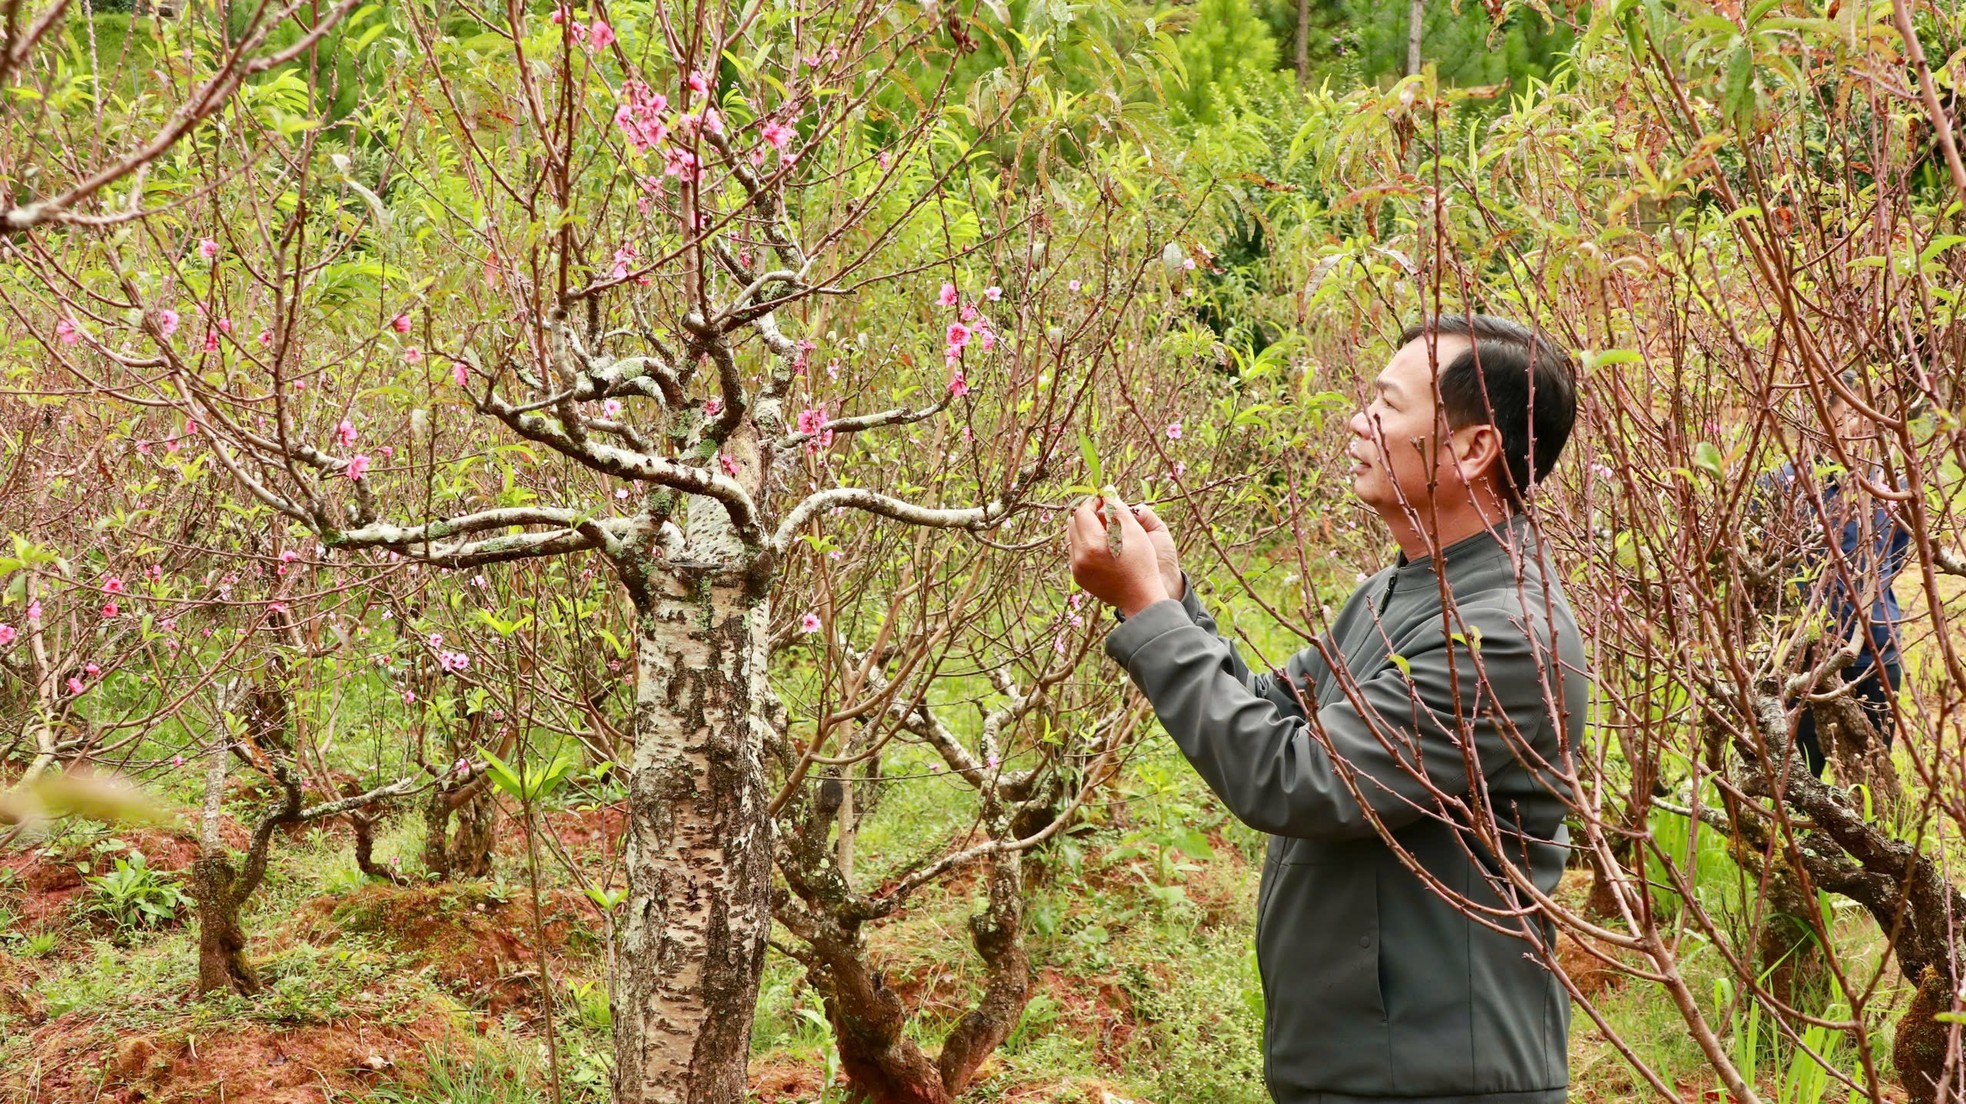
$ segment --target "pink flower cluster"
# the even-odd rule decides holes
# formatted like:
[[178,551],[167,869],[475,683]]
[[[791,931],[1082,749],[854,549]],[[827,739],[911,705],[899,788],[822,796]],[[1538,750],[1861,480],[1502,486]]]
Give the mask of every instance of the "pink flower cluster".
[[662,117],[669,107],[665,94],[651,90],[647,84],[639,80],[628,80],[622,87],[622,101],[615,114],[615,121],[628,139],[637,149],[645,151],[664,143],[668,135],[668,128]]
[[616,41],[616,34],[606,20],[597,18],[590,26],[583,24],[574,19],[570,10],[563,4],[552,13],[551,21],[566,28],[566,34],[574,43],[588,46],[596,50],[604,50]]
[[816,453],[831,446],[835,432],[826,427],[828,422],[828,404],[820,404],[819,406],[802,410],[797,417],[797,432],[808,436],[806,446],[808,453]]
[[[949,324],[945,331],[945,364],[952,374],[947,388],[952,395],[959,398],[968,395],[971,389],[962,364],[964,352],[973,342],[979,351],[986,352],[994,348],[997,337],[988,319],[981,314],[974,302],[962,303],[959,289],[955,283],[942,283],[937,298],[938,305],[955,308],[960,303],[959,320]],[[993,286],[984,291],[985,299],[996,302],[1001,296],[1001,289]]]
[[452,651],[441,651],[438,656],[438,662],[441,669],[449,673],[459,673],[465,671],[469,664],[469,657],[465,653]]

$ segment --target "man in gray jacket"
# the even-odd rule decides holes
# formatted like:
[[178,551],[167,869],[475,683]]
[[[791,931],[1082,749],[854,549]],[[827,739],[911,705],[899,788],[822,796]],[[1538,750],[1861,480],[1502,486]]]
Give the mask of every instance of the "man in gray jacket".
[[[1280,1104],[1341,1104],[1420,1100],[1458,1104],[1558,1104],[1566,1098],[1569,1000],[1546,966],[1552,930],[1534,911],[1534,893],[1555,887],[1567,855],[1561,780],[1584,724],[1587,684],[1580,637],[1557,576],[1521,507],[1525,492],[1553,466],[1575,419],[1574,375],[1568,356],[1544,335],[1495,317],[1442,317],[1410,328],[1350,427],[1353,492],[1383,519],[1401,548],[1398,561],[1358,587],[1326,634],[1274,673],[1254,674],[1199,603],[1179,569],[1168,529],[1145,508],[1102,518],[1098,503],[1082,504],[1067,524],[1074,578],[1122,616],[1106,647],[1152,703],[1163,726],[1229,811],[1271,837],[1258,901],[1257,948],[1265,1002],[1265,1081]],[[1121,530],[1117,552],[1107,538],[1109,522]]]

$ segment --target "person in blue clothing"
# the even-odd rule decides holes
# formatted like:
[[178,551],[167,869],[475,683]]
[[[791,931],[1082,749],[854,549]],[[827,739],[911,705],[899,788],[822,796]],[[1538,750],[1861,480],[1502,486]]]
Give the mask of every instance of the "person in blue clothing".
[[[1812,528],[1820,524],[1820,535],[1803,554],[1817,580],[1812,592],[1821,596],[1835,634],[1823,642],[1830,648],[1863,636],[1855,660],[1838,675],[1852,684],[1849,692],[1888,749],[1896,728],[1893,700],[1903,680],[1899,635],[1901,609],[1892,588],[1907,559],[1911,535],[1897,519],[1889,501],[1870,494],[1860,482],[1839,471],[1822,477],[1819,510],[1797,477],[1795,465],[1786,465],[1774,478],[1789,498],[1790,516]],[[1879,437],[1876,426],[1857,408],[1837,397],[1831,400],[1829,423],[1853,464],[1865,465],[1867,481],[1880,484],[1884,477],[1874,458]],[[1793,736],[1809,770],[1820,779],[1827,763],[1813,707],[1802,703]],[[1845,374],[1843,384],[1853,392],[1857,386],[1854,375]]]

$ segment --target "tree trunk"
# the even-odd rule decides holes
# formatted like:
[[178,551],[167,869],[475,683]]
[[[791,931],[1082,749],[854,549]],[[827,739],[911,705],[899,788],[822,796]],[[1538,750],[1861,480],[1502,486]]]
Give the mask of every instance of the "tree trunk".
[[201,996],[218,989],[228,989],[242,995],[251,995],[260,991],[261,985],[245,955],[246,937],[237,917],[242,897],[234,890],[238,875],[229,861],[220,854],[204,850],[192,866],[188,887],[197,908],[199,948],[197,993]]
[[[199,938],[198,995],[227,988],[244,996],[259,992],[260,983],[245,955],[246,937],[238,918],[239,909],[257,877],[243,879],[228,857],[220,830],[222,802],[234,744],[222,720],[238,690],[237,679],[214,683],[214,708],[221,721],[208,756],[198,855],[191,868],[187,887],[196,907]],[[255,837],[249,860],[263,857],[269,838]]]
[[1779,858],[1765,864],[1766,914],[1757,935],[1757,968],[1767,977],[1766,985],[1772,996],[1794,1007],[1818,1007],[1814,997],[1825,994],[1830,978],[1817,927],[1810,914],[1820,914],[1815,892],[1804,887],[1795,871]]
[[1938,970],[1928,966],[1918,978],[1918,987],[1910,1005],[1897,1024],[1892,1057],[1910,1104],[1932,1104],[1940,1098],[1938,1083],[1944,1074],[1950,1043],[1950,1027],[1934,1018],[1937,1014],[1951,1012],[1953,998],[1952,988]]
[[354,855],[359,871],[366,876],[400,886],[407,886],[410,881],[391,865],[384,865],[375,861],[373,853],[374,818],[364,811],[356,810],[347,814],[354,837]]
[[831,914],[807,928],[814,956],[809,978],[820,992],[837,1040],[842,1069],[854,1095],[873,1104],[950,1104],[971,1084],[981,1064],[1015,1029],[1029,1000],[1030,964],[1022,942],[1023,888],[1021,854],[1013,852],[989,860],[987,906],[969,921],[972,940],[987,968],[984,994],[947,1034],[939,1057],[932,1061],[905,1031],[912,1014],[895,991],[885,986],[881,972],[870,968],[860,925]]
[[440,879],[484,877],[490,875],[492,868],[492,829],[496,808],[486,774],[479,776],[462,785],[447,789],[433,789],[426,799],[424,808],[425,832],[423,863],[429,874]]
[[748,1044],[768,931],[772,832],[761,760],[765,707],[766,608],[763,594],[740,578],[727,575],[685,581],[664,575],[630,587],[637,615],[637,692],[625,852],[629,899],[617,928],[612,994],[616,1064],[614,1100],[622,1104],[736,1104],[744,1098]]
[[834,1029],[841,1066],[854,1096],[872,1104],[950,1104],[954,1097],[946,1090],[938,1065],[904,1032],[910,1014],[897,993],[885,986],[880,972],[867,968],[864,945],[857,930],[836,940],[823,940],[814,947],[824,964],[809,975],[822,994],[829,1021]]
[[1424,0],[1410,0],[1407,59],[1405,75],[1410,76],[1416,75],[1420,72],[1422,62],[1421,47],[1425,7]]
[[1883,818],[1896,813],[1903,805],[1902,789],[1887,747],[1861,707],[1848,696],[1806,707],[1814,710],[1817,730],[1826,758],[1835,765],[1838,778],[1847,787],[1861,783],[1869,792],[1872,818]]
[[1295,46],[1295,67],[1297,84],[1300,90],[1308,87],[1309,73],[1310,0],[1298,0]]
[[1029,998],[1030,964],[1022,942],[1023,892],[1020,852],[1011,852],[990,859],[988,906],[970,920],[972,940],[987,968],[986,990],[975,1008],[966,1014],[947,1037],[937,1063],[946,1092],[957,1094],[967,1088],[984,1059],[1008,1037],[1020,1020]]

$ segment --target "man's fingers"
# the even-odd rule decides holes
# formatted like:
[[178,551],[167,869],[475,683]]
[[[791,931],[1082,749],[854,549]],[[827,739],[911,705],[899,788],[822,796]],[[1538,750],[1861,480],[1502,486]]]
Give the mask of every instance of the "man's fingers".
[[1087,543],[1095,533],[1103,537],[1104,524],[1099,515],[1094,498],[1086,498],[1070,512],[1067,527],[1068,538],[1071,547],[1075,549],[1081,545]]
[[1133,512],[1143,529],[1148,532],[1161,531],[1167,528],[1165,524],[1149,506],[1142,505],[1133,508]]

